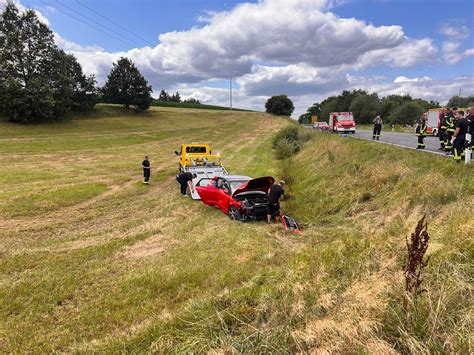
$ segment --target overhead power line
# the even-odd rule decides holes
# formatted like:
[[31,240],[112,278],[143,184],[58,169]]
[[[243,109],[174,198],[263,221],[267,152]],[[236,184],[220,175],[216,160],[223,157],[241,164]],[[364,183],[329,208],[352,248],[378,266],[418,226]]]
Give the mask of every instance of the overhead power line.
[[64,11],[59,8],[55,7],[51,4],[50,4],[43,0],[43,3],[47,5],[72,18],[79,22],[80,22],[100,32],[105,34],[122,42],[128,45],[132,44],[128,42],[120,38],[106,32],[101,29],[82,20]]
[[[141,44],[124,36],[116,31],[111,29],[104,25],[72,8],[58,0],[54,0],[62,6],[95,24],[100,27],[97,27],[90,24],[81,19],[76,17],[56,6],[53,6],[55,9],[80,22],[89,26],[99,31],[125,43],[129,45],[136,46],[141,46]],[[105,32],[107,31],[112,33]]]
[[115,21],[106,16],[92,8],[87,5],[81,1],[80,0],[76,0],[76,2],[85,8],[99,16],[115,25],[142,41],[152,46],[154,46],[154,44],[140,36],[129,30],[121,25]]

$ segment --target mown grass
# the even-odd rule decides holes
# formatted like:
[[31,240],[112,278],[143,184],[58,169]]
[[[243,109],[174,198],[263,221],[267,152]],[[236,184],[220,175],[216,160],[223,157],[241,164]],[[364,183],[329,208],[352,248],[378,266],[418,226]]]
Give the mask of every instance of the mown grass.
[[[105,115],[34,127],[0,123],[0,193],[8,198],[0,217],[0,350],[6,352],[238,352],[414,352],[422,349],[434,352],[470,352],[469,337],[472,330],[472,217],[474,184],[472,167],[455,165],[452,161],[380,145],[323,134],[315,134],[292,159],[277,161],[271,148],[272,135],[289,121],[259,113],[154,108],[142,116],[104,105]],[[221,154],[228,171],[252,176],[269,175],[286,179],[291,196],[282,208],[303,223],[304,231],[301,236],[286,233],[277,225],[233,222],[216,209],[179,196],[174,176],[178,166],[172,152],[184,141],[207,141]],[[404,239],[424,212],[428,214],[429,230],[432,234],[431,257],[424,283],[427,290],[408,316],[401,309]],[[140,163],[146,153],[152,160],[151,186],[142,186]]]

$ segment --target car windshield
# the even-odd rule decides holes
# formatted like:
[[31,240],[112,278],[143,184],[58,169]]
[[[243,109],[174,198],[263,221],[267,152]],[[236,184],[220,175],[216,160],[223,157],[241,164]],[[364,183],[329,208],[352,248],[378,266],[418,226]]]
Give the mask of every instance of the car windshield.
[[232,194],[245,183],[249,181],[250,180],[241,180],[237,181],[230,181],[231,187],[231,192]]

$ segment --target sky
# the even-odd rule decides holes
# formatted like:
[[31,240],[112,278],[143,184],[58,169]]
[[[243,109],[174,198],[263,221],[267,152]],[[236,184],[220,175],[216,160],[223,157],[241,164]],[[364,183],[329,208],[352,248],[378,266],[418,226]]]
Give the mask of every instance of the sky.
[[474,1],[468,0],[260,0],[256,1],[178,0],[14,0],[21,8],[33,8],[41,19],[54,31],[56,43],[65,50],[75,55],[87,74],[94,74],[101,86],[114,62],[121,57],[131,58],[152,86],[156,97],[163,88],[169,92],[179,91],[183,98],[194,97],[207,104],[229,105],[229,78],[233,80],[233,107],[264,110],[265,101],[272,95],[287,94],[295,104],[294,118],[304,113],[309,106],[343,90],[362,89],[384,96],[392,94],[403,94],[444,103],[454,95],[474,95]]

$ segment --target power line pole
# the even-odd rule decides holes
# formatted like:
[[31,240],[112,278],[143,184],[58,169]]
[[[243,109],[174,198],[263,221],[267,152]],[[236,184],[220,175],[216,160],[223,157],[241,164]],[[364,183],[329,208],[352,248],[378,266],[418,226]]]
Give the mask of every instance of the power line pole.
[[232,90],[232,77],[230,77],[230,110],[232,110],[232,106],[233,104],[232,99],[233,101],[232,93],[233,95]]

